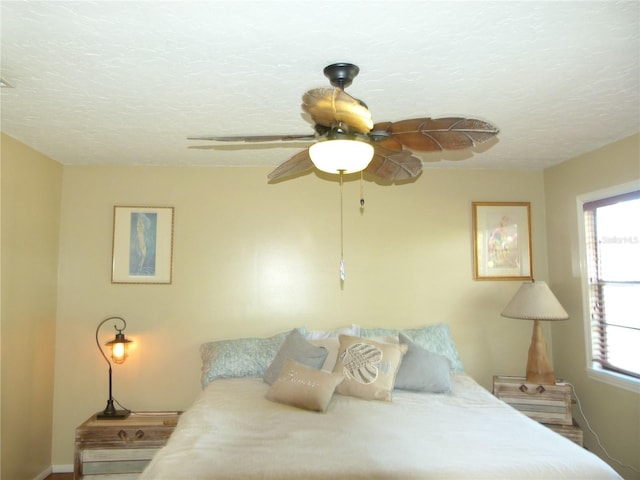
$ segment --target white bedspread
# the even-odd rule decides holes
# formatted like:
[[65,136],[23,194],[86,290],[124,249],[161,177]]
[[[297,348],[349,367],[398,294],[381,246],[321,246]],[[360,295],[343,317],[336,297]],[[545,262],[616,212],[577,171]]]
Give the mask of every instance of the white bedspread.
[[264,398],[268,386],[260,379],[251,378],[216,380],[211,383],[182,417],[174,434],[141,476],[141,480],[216,479],[450,479],[600,479],[620,478],[610,467],[594,455],[501,402],[465,374],[453,374],[451,395],[416,393],[394,390],[392,402],[367,401],[335,394],[326,414],[315,413],[271,402]]

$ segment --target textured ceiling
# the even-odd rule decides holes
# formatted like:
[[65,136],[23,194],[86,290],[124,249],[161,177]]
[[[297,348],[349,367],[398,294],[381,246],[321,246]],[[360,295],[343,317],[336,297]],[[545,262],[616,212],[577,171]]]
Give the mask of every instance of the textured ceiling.
[[489,120],[501,129],[498,141],[471,154],[423,154],[427,167],[510,168],[545,168],[640,131],[640,3],[636,1],[539,2],[331,1],[138,1],[1,1],[1,77],[15,88],[1,88],[1,130],[63,164],[210,165],[277,165],[292,156],[302,145],[224,145],[214,149],[188,148],[206,143],[185,140],[188,136],[310,133],[311,127],[300,114],[301,95],[310,88],[330,86],[321,69],[331,63],[343,61],[358,64],[361,72],[347,92],[366,102],[376,122],[426,116],[469,116]]

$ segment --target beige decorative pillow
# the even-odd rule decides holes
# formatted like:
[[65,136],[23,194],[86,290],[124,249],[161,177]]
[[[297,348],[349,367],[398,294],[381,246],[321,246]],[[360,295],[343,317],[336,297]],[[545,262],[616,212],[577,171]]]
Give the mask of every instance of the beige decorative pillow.
[[[326,348],[328,352],[328,354],[321,368],[324,371],[333,372],[337,360],[340,344],[338,336],[336,337],[308,340],[314,345]],[[379,342],[398,344],[399,342],[398,336],[393,336],[384,336],[371,338],[371,339]]]
[[391,401],[391,392],[394,388],[395,378],[403,356],[407,349],[406,345],[381,342],[366,338],[340,335],[340,347],[334,372],[344,375],[345,379],[337,388],[337,392],[346,395],[372,400]]
[[273,401],[313,411],[325,412],[336,388],[343,380],[343,375],[325,372],[311,368],[287,358],[278,378],[273,383],[267,393],[266,398]]

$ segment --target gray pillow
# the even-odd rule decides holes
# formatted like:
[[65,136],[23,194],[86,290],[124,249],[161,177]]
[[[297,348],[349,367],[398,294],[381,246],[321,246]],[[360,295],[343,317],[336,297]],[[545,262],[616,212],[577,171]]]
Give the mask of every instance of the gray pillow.
[[399,332],[399,338],[400,344],[406,344],[408,348],[407,352],[404,356],[396,377],[394,388],[413,391],[436,393],[447,393],[451,391],[450,375],[451,365],[450,360],[446,357],[429,351],[412,342],[405,334]]
[[305,339],[304,335],[296,329],[288,334],[272,362],[265,372],[263,377],[264,381],[270,385],[277,379],[287,359],[293,360],[301,364],[315,369],[320,370],[328,354],[328,350],[326,348],[314,345]]

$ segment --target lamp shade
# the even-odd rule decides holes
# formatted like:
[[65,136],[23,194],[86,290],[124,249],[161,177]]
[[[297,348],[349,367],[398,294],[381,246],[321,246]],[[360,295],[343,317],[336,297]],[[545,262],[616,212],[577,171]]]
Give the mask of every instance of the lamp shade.
[[534,281],[530,283],[523,283],[510,302],[501,313],[502,316],[510,318],[534,320],[564,320],[570,317],[544,281]]
[[546,342],[542,333],[541,321],[564,320],[569,318],[567,313],[551,291],[546,283],[542,281],[533,281],[529,283],[523,283],[510,302],[502,311],[501,315],[508,318],[525,319],[534,321],[531,343],[529,348],[526,375],[527,382],[541,384],[555,384],[556,380],[551,364],[547,356]]
[[123,333],[120,330],[116,335],[114,340],[109,341],[104,345],[111,347],[112,351],[111,357],[114,363],[120,364],[124,362],[127,356],[127,344],[131,343],[131,340],[127,339]]
[[373,158],[374,151],[373,146],[368,143],[359,140],[339,139],[331,139],[314,143],[309,149],[309,155],[316,168],[322,171],[332,174],[338,174],[340,171],[346,174],[358,172],[365,169]]

